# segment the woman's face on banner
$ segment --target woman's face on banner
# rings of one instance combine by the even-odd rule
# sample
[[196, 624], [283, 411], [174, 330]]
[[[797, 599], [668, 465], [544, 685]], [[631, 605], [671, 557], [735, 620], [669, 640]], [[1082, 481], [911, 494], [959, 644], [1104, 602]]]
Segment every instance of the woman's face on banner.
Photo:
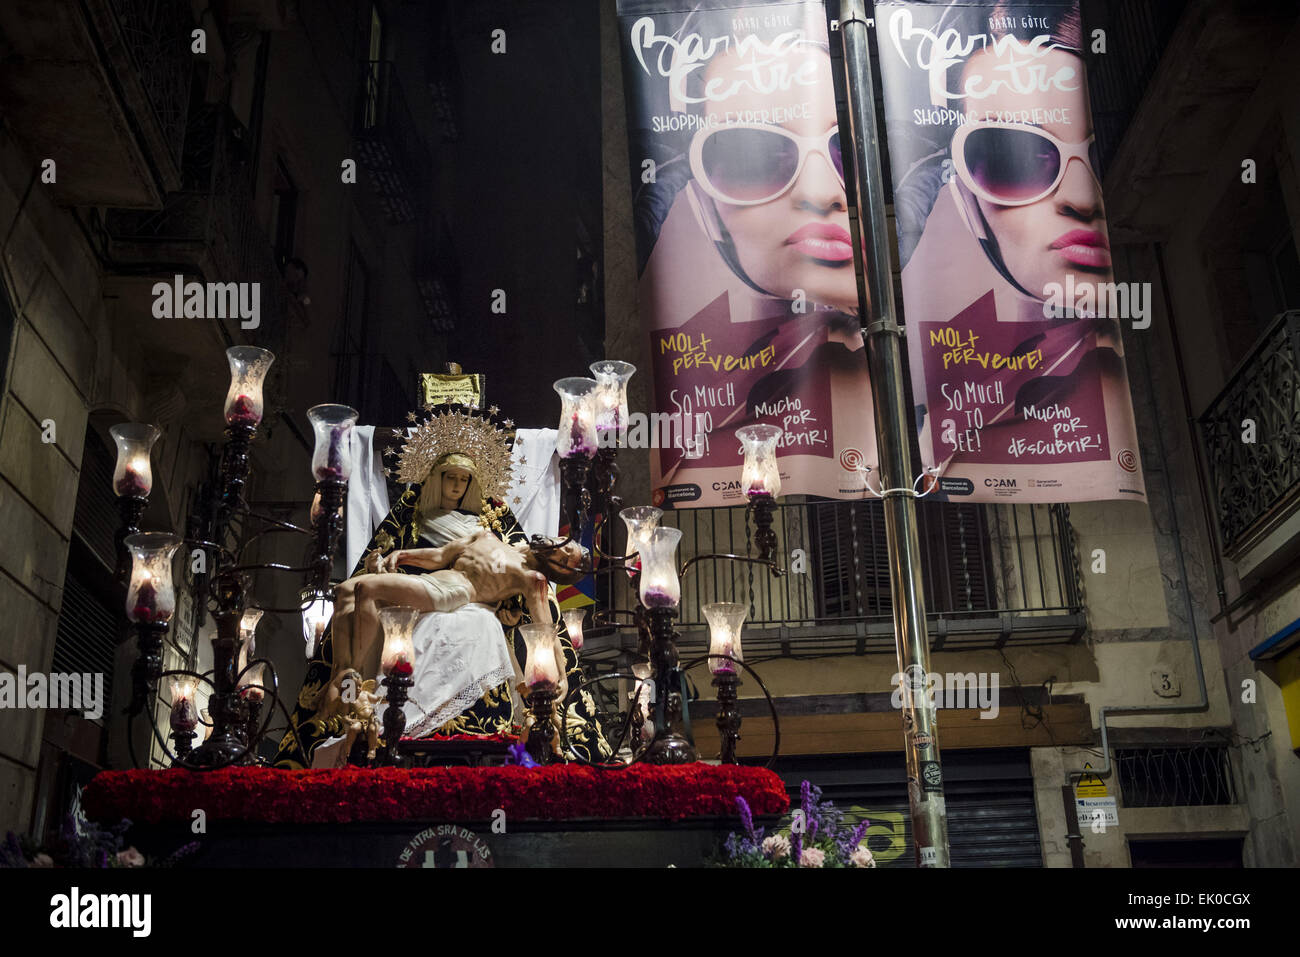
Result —
[[[803, 50], [789, 56], [788, 73], [815, 79], [815, 84], [793, 82], [788, 90], [760, 94], [749, 88], [748, 59], [729, 54], [716, 57], [706, 68], [705, 83], [720, 78], [724, 84], [739, 83], [741, 91], [709, 107], [727, 136], [705, 141], [699, 155], [715, 186], [745, 199], [746, 204], [725, 201], [712, 193], [719, 217], [732, 238], [741, 267], [757, 285], [779, 298], [796, 299], [801, 292], [807, 300], [851, 312], [857, 309], [857, 294], [846, 196], [840, 171], [838, 123], [834, 107], [830, 57], [822, 50]], [[767, 110], [771, 116], [787, 112], [790, 117], [783, 123], [737, 123], [736, 117]]]
[[[1065, 68], [1074, 68], [1078, 90], [1025, 93], [1010, 91], [1005, 83], [987, 98], [965, 100], [967, 112], [978, 110], [992, 120], [1039, 107], [1049, 113], [1040, 124], [1023, 124], [1023, 129], [967, 130], [964, 149], [964, 160], [980, 187], [1023, 200], [1045, 191], [1041, 198], [1019, 205], [1000, 204], [981, 194], [976, 197], [1010, 273], [1027, 292], [1048, 299], [1046, 288], [1051, 283], [1065, 284], [1067, 274], [1074, 273], [1077, 281], [1102, 282], [1111, 280], [1111, 260], [1100, 181], [1093, 167], [1095, 152], [1086, 141], [1093, 135], [1083, 61], [1070, 51], [1052, 50], [1034, 63], [1049, 79]], [[1016, 55], [1009, 50], [999, 57], [985, 51], [973, 55], [963, 70], [962, 83], [976, 75], [984, 85], [1006, 76], [1010, 59]], [[1064, 144], [1064, 150], [1036, 132], [1048, 134]], [[1052, 121], [1056, 116], [1068, 116], [1069, 122]], [[1068, 109], [1068, 115], [1050, 112]]]

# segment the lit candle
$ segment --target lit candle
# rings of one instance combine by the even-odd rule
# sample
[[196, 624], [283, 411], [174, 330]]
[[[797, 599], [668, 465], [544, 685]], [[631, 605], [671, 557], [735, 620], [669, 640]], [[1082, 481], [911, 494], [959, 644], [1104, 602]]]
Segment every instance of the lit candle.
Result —
[[154, 426], [137, 423], [124, 423], [111, 427], [110, 433], [116, 445], [118, 454], [113, 476], [113, 490], [118, 497], [148, 497], [152, 488], [152, 476], [150, 456], [152, 447], [161, 434]]
[[263, 388], [265, 377], [275, 356], [267, 350], [250, 346], [235, 346], [226, 350], [231, 376], [231, 381], [224, 407], [225, 422], [232, 427], [255, 428], [263, 418]]
[[239, 394], [232, 402], [226, 414], [226, 420], [229, 425], [256, 427], [261, 422], [262, 414], [254, 400], [251, 396], [244, 394]]
[[598, 435], [598, 444], [602, 447], [616, 446], [621, 441], [628, 413], [627, 383], [636, 370], [632, 364], [616, 360], [599, 360], [589, 366], [598, 384], [595, 402], [595, 425]]
[[660, 509], [650, 506], [636, 506], [623, 509], [619, 514], [627, 527], [628, 537], [625, 555], [629, 560], [626, 567], [630, 579], [640, 571], [642, 563], [640, 555], [663, 514]]
[[127, 463], [122, 477], [115, 485], [114, 491], [119, 496], [130, 496], [147, 497], [151, 490], [150, 464], [148, 458], [140, 456], [136, 456]]
[[676, 551], [682, 535], [681, 529], [665, 526], [654, 528], [642, 550], [642, 564], [640, 594], [642, 604], [647, 608], [676, 607], [681, 600], [681, 586], [676, 567]]
[[584, 641], [583, 632], [583, 623], [585, 615], [585, 609], [581, 608], [567, 609], [561, 613], [570, 642], [575, 652], [580, 650], [583, 646]]
[[350, 477], [352, 463], [350, 445], [351, 437], [359, 413], [350, 407], [336, 404], [323, 404], [312, 407], [307, 414], [315, 435], [315, 443], [312, 460], [313, 475], [317, 481], [347, 481]]
[[741, 484], [746, 494], [751, 497], [762, 495], [779, 496], [781, 489], [780, 473], [776, 455], [777, 445], [784, 432], [774, 425], [756, 424], [744, 427], [736, 431], [737, 438], [741, 441], [744, 457]]
[[[702, 610], [710, 629], [710, 655], [725, 655], [738, 660], [742, 660], [740, 634], [742, 625], [747, 614], [747, 606], [737, 603], [710, 603], [702, 606]], [[711, 657], [708, 662], [710, 671], [715, 674], [733, 674], [737, 672], [736, 664], [725, 658], [715, 658]]]
[[595, 425], [595, 403], [598, 386], [595, 379], [572, 377], [555, 381], [553, 387], [561, 399], [562, 405], [556, 447], [561, 458], [591, 457], [595, 453], [598, 441]]
[[524, 682], [532, 691], [553, 691], [558, 689], [560, 677], [557, 655], [558, 649], [556, 632], [553, 625], [545, 623], [530, 623], [519, 626], [518, 630], [525, 642], [527, 652], [524, 667]]
[[192, 680], [182, 676], [171, 677], [172, 703], [170, 717], [170, 725], [173, 730], [182, 734], [193, 732], [199, 722], [199, 718], [194, 699], [195, 685]]
[[414, 651], [412, 635], [416, 623], [421, 613], [418, 609], [407, 606], [391, 606], [380, 610], [380, 618], [384, 634], [384, 642], [381, 660], [381, 669], [387, 677], [411, 677], [414, 669]]
[[239, 693], [244, 699], [252, 703], [260, 703], [265, 698], [265, 691], [263, 687], [263, 679], [262, 674], [263, 666], [259, 661], [246, 670], [240, 682]]
[[125, 544], [132, 558], [132, 568], [126, 602], [126, 612], [129, 619], [137, 623], [167, 623], [175, 611], [175, 596], [172, 584], [171, 559], [182, 541], [178, 537], [162, 533], [140, 533], [126, 537]]

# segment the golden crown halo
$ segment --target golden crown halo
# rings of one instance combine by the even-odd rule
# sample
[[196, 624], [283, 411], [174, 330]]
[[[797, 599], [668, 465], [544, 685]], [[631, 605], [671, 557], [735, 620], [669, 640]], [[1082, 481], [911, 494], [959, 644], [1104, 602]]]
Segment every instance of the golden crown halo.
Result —
[[[479, 485], [484, 498], [503, 499], [510, 485], [512, 467], [509, 430], [515, 424], [507, 418], [499, 427], [493, 420], [499, 410], [494, 406], [484, 412], [470, 407], [448, 404], [441, 406], [425, 405], [426, 419], [418, 424], [403, 445], [397, 463], [397, 480], [403, 483], [424, 483], [436, 460], [446, 453], [460, 453], [469, 457], [475, 464]], [[417, 422], [419, 417], [414, 412], [407, 415], [410, 422]]]

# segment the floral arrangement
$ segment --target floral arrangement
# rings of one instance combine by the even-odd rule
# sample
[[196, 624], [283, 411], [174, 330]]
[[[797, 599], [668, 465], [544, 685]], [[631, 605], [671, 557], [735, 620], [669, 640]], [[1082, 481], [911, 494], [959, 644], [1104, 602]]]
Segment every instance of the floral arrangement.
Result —
[[513, 819], [547, 820], [645, 818], [674, 820], [729, 816], [739, 796], [758, 814], [777, 815], [788, 809], [789, 801], [780, 778], [767, 769], [729, 765], [633, 766], [620, 772], [568, 764], [531, 768], [516, 766], [477, 768], [462, 767], [301, 770], [243, 767], [206, 772], [133, 770], [100, 772], [87, 786], [84, 799], [87, 814], [104, 821], [128, 815], [141, 823], [188, 822], [193, 808], [202, 807], [210, 820], [280, 823], [327, 823], [361, 821], [435, 820], [469, 822], [490, 820], [494, 811], [501, 808]]
[[149, 860], [134, 846], [124, 847], [124, 836], [132, 822], [126, 819], [111, 827], [103, 827], [87, 820], [75, 812], [69, 812], [65, 817], [58, 833], [42, 845], [26, 837], [20, 837], [10, 830], [0, 848], [0, 868], [58, 868], [172, 867], [198, 849], [199, 842], [188, 843], [163, 859]]
[[[764, 837], [764, 829], [754, 827], [752, 810], [742, 795], [735, 798], [743, 829], [741, 834], [731, 833], [724, 844], [722, 855], [714, 861], [718, 866], [731, 867], [772, 868], [788, 867], [819, 868], [876, 867], [875, 862], [863, 839], [870, 822], [864, 820], [854, 827], [844, 826], [842, 814], [831, 801], [821, 801], [821, 789], [804, 780], [801, 786], [801, 806], [792, 817], [789, 836], [779, 832]], [[798, 829], [794, 826], [800, 821], [803, 825]]]

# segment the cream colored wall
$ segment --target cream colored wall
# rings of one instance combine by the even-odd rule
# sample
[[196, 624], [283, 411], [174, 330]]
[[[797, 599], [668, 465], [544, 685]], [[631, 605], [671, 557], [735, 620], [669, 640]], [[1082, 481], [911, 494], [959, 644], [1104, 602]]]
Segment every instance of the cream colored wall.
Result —
[[[1087, 502], [1070, 505], [1070, 516], [1076, 537], [1090, 630], [1103, 631], [1168, 627], [1169, 621], [1149, 507], [1143, 502]], [[1105, 553], [1105, 574], [1093, 573], [1094, 551], [1100, 549]]]

